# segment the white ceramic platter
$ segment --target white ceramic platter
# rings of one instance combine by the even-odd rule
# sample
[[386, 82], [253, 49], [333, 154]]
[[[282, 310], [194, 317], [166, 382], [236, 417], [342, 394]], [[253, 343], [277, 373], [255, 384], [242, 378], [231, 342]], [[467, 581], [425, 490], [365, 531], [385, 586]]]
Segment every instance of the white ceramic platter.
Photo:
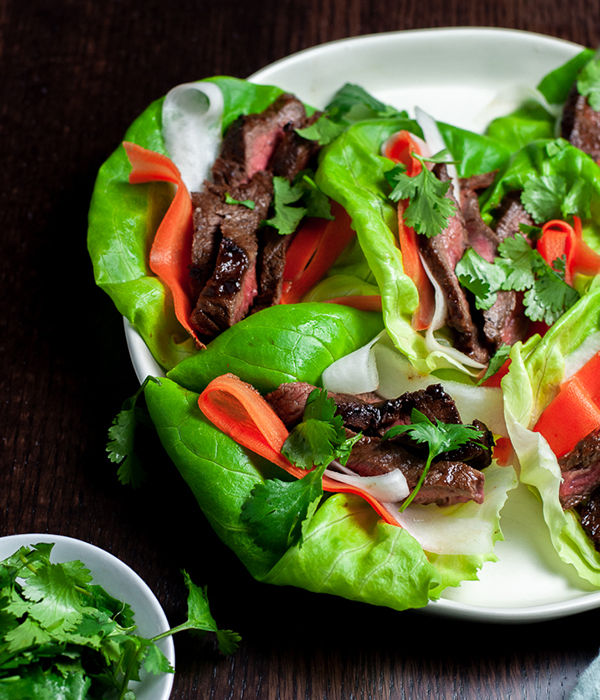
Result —
[[[136, 633], [145, 638], [151, 638], [169, 629], [170, 625], [160, 604], [146, 583], [129, 567], [120, 560], [102, 549], [80, 540], [58, 535], [44, 534], [20, 534], [0, 538], [0, 560], [7, 558], [21, 547], [50, 542], [55, 543], [50, 559], [57, 563], [79, 560], [90, 570], [94, 584], [100, 585], [113, 597], [129, 604], [132, 608], [137, 626]], [[155, 676], [142, 671], [140, 675], [142, 681], [130, 683], [130, 689], [135, 692], [136, 700], [169, 700], [173, 683], [173, 674], [168, 673]], [[172, 637], [167, 637], [157, 643], [171, 665], [175, 667], [174, 643]]]
[[[316, 107], [323, 107], [346, 81], [359, 84], [382, 101], [413, 114], [416, 105], [437, 119], [472, 131], [482, 131], [491, 118], [511, 111], [523, 96], [523, 88], [534, 88], [543, 76], [577, 54], [583, 47], [546, 36], [517, 31], [485, 28], [457, 28], [397, 32], [342, 40], [306, 50], [274, 63], [250, 77], [254, 83], [277, 85]], [[479, 581], [463, 583], [459, 588], [447, 590], [440, 601], [427, 605], [426, 613], [490, 622], [532, 622], [570, 615], [600, 606], [600, 592], [592, 590], [576, 574], [572, 567], [561, 562], [552, 547], [538, 502], [523, 486], [510, 494], [500, 520], [506, 540], [497, 545], [498, 562], [484, 564]], [[160, 370], [131, 326], [126, 321], [126, 332], [133, 363], [140, 381]]]

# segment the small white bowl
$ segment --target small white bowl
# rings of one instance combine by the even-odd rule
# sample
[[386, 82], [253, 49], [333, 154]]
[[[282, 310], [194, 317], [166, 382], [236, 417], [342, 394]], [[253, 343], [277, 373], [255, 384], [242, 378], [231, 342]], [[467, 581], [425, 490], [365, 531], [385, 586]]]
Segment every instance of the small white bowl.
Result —
[[[0, 538], [0, 561], [5, 559], [21, 547], [50, 542], [55, 543], [51, 555], [51, 561], [57, 563], [79, 560], [90, 570], [94, 584], [100, 585], [113, 597], [129, 604], [132, 608], [137, 626], [136, 633], [146, 638], [150, 638], [169, 629], [170, 625], [160, 604], [146, 583], [129, 567], [117, 558], [105, 551], [86, 542], [65, 536], [46, 534], [19, 534]], [[141, 671], [141, 682], [131, 682], [130, 687], [135, 692], [136, 700], [169, 700], [173, 683], [173, 674], [167, 673], [156, 676]], [[174, 668], [175, 664], [174, 644], [171, 636], [156, 643]]]

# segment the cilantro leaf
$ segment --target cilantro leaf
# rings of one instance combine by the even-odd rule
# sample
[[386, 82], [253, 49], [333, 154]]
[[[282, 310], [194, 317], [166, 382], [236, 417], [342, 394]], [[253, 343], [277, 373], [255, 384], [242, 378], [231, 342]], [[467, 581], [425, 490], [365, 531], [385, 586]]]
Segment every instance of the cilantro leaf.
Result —
[[577, 88], [580, 95], [587, 97], [591, 108], [596, 111], [600, 111], [600, 59], [592, 59], [580, 72], [577, 81]]
[[404, 213], [405, 222], [418, 233], [431, 237], [438, 235], [447, 227], [449, 218], [455, 214], [457, 207], [453, 200], [446, 196], [451, 185], [450, 181], [443, 182], [437, 178], [435, 174], [425, 166], [425, 162], [444, 162], [448, 152], [444, 151], [430, 159], [426, 159], [416, 154], [412, 155], [423, 163], [422, 171], [417, 176], [409, 177], [406, 173], [406, 167], [402, 164], [398, 164], [391, 170], [385, 173], [385, 177], [393, 189], [389, 196], [392, 201], [397, 201], [409, 198], [410, 202]]
[[503, 343], [489, 361], [488, 367], [484, 375], [477, 383], [479, 385], [483, 384], [488, 379], [498, 372], [510, 355], [511, 346], [507, 344]]
[[564, 265], [561, 273], [561, 262], [555, 262], [557, 269], [553, 269], [543, 258], [538, 251], [532, 249], [525, 238], [520, 233], [513, 238], [507, 238], [499, 247], [500, 260], [495, 263], [504, 270], [506, 277], [501, 289], [513, 289], [517, 291], [527, 291], [524, 297], [525, 313], [532, 321], [543, 321], [550, 326], [579, 300], [579, 293], [564, 281]]
[[311, 126], [301, 129], [296, 129], [296, 133], [308, 140], [313, 140], [318, 142], [322, 146], [327, 145], [336, 139], [342, 133], [346, 130], [349, 125], [344, 121], [334, 121], [327, 114], [322, 114]]
[[129, 680], [139, 680], [142, 666], [151, 673], [174, 672], [168, 661], [156, 645], [157, 641], [178, 631], [199, 629], [216, 633], [220, 649], [225, 653], [233, 653], [240, 638], [235, 632], [219, 630], [209, 610], [206, 592], [195, 586], [184, 571], [185, 581], [189, 591], [188, 604], [188, 619], [181, 625], [150, 639], [134, 634], [135, 626], [130, 606], [112, 597], [101, 586], [91, 585], [91, 574], [81, 561], [51, 563], [50, 558], [53, 544], [44, 543], [29, 547], [23, 547], [0, 563], [2, 594], [0, 598], [0, 698], [100, 698], [109, 693], [124, 700], [134, 698], [133, 691], [128, 690]]
[[242, 519], [248, 523], [256, 544], [266, 550], [282, 554], [290, 547], [301, 542], [305, 527], [314, 513], [323, 493], [322, 484], [322, 476], [327, 464], [323, 465], [307, 473], [303, 478], [290, 482], [286, 482], [276, 479], [267, 480], [253, 489], [249, 498], [242, 506]]
[[237, 200], [232, 197], [229, 193], [225, 193], [225, 203], [233, 205], [241, 205], [246, 207], [252, 210], [255, 208], [255, 202], [249, 199], [247, 200]]
[[117, 415], [108, 431], [109, 440], [106, 447], [110, 461], [120, 464], [117, 474], [120, 482], [125, 485], [130, 484], [135, 488], [139, 487], [145, 479], [145, 472], [140, 459], [135, 449], [135, 440], [136, 432], [141, 425], [149, 427], [154, 426], [146, 410], [138, 407], [137, 402], [148, 381], [153, 381], [160, 385], [159, 379], [148, 376], [135, 394], [124, 402], [120, 411]]
[[[516, 234], [515, 236], [506, 238], [497, 249], [501, 259], [495, 262], [505, 272], [505, 279], [501, 289], [508, 290], [523, 291], [532, 287], [535, 281], [536, 253], [522, 234]], [[544, 260], [538, 255], [542, 261]]]
[[555, 219], [564, 219], [571, 215], [578, 215], [582, 217], [589, 216], [589, 205], [590, 197], [589, 184], [582, 179], [576, 179], [569, 189], [565, 177], [554, 175], [544, 175], [538, 178], [530, 178], [525, 184], [521, 197], [521, 201], [524, 207], [537, 223], [541, 223]]
[[303, 478], [290, 482], [273, 479], [254, 487], [250, 497], [242, 506], [242, 519], [249, 523], [255, 542], [264, 549], [282, 553], [295, 544], [301, 543], [303, 532], [315, 511], [322, 496], [322, 476], [327, 466], [335, 459], [345, 464], [356, 441], [361, 438], [361, 432], [347, 439], [342, 417], [335, 415], [336, 405], [324, 389], [314, 389], [309, 396], [304, 412], [303, 421], [291, 431], [281, 451], [292, 463], [304, 469], [313, 469]]
[[455, 272], [461, 285], [474, 294], [476, 308], [484, 310], [491, 308], [497, 298], [497, 292], [502, 286], [506, 278], [506, 274], [502, 268], [487, 261], [472, 248], [468, 248], [456, 267]]
[[334, 400], [329, 398], [325, 389], [315, 389], [310, 394], [306, 405], [302, 422], [291, 431], [282, 448], [282, 452], [292, 463], [305, 469], [328, 464], [335, 459], [346, 461], [352, 446], [361, 437], [361, 433], [347, 440], [342, 417], [335, 415], [336, 407]]
[[186, 622], [173, 628], [165, 633], [153, 638], [153, 643], [166, 636], [172, 635], [178, 632], [188, 630], [194, 630], [198, 632], [212, 632], [216, 634], [220, 652], [226, 655], [234, 653], [238, 646], [241, 637], [236, 633], [230, 630], [220, 630], [215, 620], [211, 614], [206, 587], [202, 588], [193, 583], [188, 573], [182, 570], [184, 581], [188, 590], [188, 610]]
[[413, 408], [411, 415], [411, 424], [393, 426], [384, 434], [383, 439], [389, 439], [403, 433], [409, 433], [411, 438], [418, 443], [426, 444], [429, 450], [427, 459], [416, 486], [401, 506], [400, 511], [404, 510], [412, 501], [420, 489], [427, 475], [434, 458], [443, 453], [451, 451], [475, 439], [482, 437], [483, 431], [477, 429], [471, 425], [444, 423], [437, 419], [435, 424], [417, 409]]
[[[286, 178], [277, 176], [273, 178], [274, 192], [273, 206], [275, 215], [262, 223], [273, 227], [282, 235], [293, 233], [304, 216], [316, 216], [332, 220], [328, 198], [319, 189], [307, 172], [303, 171], [291, 184]], [[293, 206], [291, 205], [303, 204], [303, 206]]]

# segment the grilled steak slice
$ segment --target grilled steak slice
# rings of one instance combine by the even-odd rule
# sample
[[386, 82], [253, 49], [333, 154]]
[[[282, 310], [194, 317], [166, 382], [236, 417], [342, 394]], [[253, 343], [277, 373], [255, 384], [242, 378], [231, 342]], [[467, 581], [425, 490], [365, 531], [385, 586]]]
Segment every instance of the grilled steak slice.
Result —
[[316, 111], [310, 118], [304, 118], [300, 124], [291, 122], [284, 127], [281, 139], [274, 151], [269, 162], [269, 168], [274, 175], [284, 177], [291, 181], [302, 171], [316, 166], [316, 160], [320, 147], [317, 141], [306, 139], [295, 132], [298, 127], [306, 128], [315, 122], [321, 113]]
[[515, 237], [515, 233], [520, 233], [519, 225], [522, 224], [532, 226], [536, 224], [522, 204], [520, 198], [520, 192], [512, 192], [504, 197], [499, 210], [499, 217], [495, 231], [501, 243], [509, 237]]
[[[430, 238], [426, 236], [418, 236], [420, 250], [431, 273], [443, 290], [447, 305], [448, 312], [446, 322], [455, 332], [455, 346], [475, 361], [485, 364], [489, 361], [489, 353], [473, 318], [467, 295], [460, 285], [455, 272], [456, 266], [469, 244], [465, 222], [458, 205], [456, 214], [450, 218], [446, 229], [439, 234]], [[450, 180], [444, 164], [434, 166], [434, 172], [443, 181]], [[456, 203], [451, 185], [446, 196]]]
[[[474, 316], [482, 315], [482, 332], [490, 350], [494, 353], [504, 344], [511, 345], [525, 337], [529, 323], [524, 313], [523, 294], [510, 290], [502, 290], [497, 293], [497, 299], [489, 309], [479, 312], [473, 311]], [[491, 185], [495, 176], [495, 171], [467, 179], [461, 180], [461, 206], [468, 234], [469, 245], [488, 262], [493, 263], [498, 254], [498, 248], [503, 239], [484, 222], [481, 216], [478, 197], [478, 191]], [[504, 237], [511, 234], [505, 232]]]
[[462, 212], [467, 232], [468, 244], [488, 262], [493, 263], [500, 241], [497, 235], [482, 219], [479, 206], [478, 193], [481, 189], [485, 189], [491, 185], [495, 176], [495, 172], [460, 180], [461, 188], [460, 195]]
[[[405, 393], [396, 399], [373, 401], [371, 395], [365, 400], [354, 396], [329, 392], [337, 406], [336, 415], [341, 415], [348, 437], [355, 436], [359, 431], [364, 434], [353, 447], [346, 466], [362, 476], [372, 476], [386, 473], [399, 468], [405, 476], [411, 490], [416, 486], [427, 459], [427, 449], [411, 440], [406, 434], [390, 440], [380, 439], [391, 426], [398, 424], [409, 424], [412, 409], [417, 408], [431, 420], [437, 419], [446, 423], [460, 423], [460, 416], [454, 402], [439, 385], [430, 385], [427, 389]], [[491, 463], [491, 450], [471, 442], [453, 451], [439, 456], [433, 463], [415, 502], [443, 505], [474, 500], [482, 503], [484, 476], [478, 471]], [[308, 397], [315, 387], [306, 383], [296, 382], [281, 385], [265, 398], [289, 429], [301, 422]], [[494, 445], [492, 436], [484, 424], [476, 421], [475, 426], [485, 433], [479, 442], [490, 447]]]
[[523, 301], [524, 293], [511, 290], [502, 290], [497, 293], [497, 298], [492, 307], [482, 312], [484, 321], [483, 332], [494, 353], [504, 344], [511, 345], [525, 338], [529, 325], [529, 320], [525, 315]]
[[585, 501], [596, 489], [600, 484], [600, 429], [596, 429], [585, 437], [568, 453], [559, 459], [559, 463], [563, 479], [558, 493], [563, 510], [574, 507]]
[[[214, 272], [221, 239], [223, 235], [223, 227], [231, 232], [238, 226], [247, 231], [251, 229], [256, 230], [267, 214], [272, 198], [272, 178], [263, 171], [255, 174], [249, 182], [235, 187], [227, 187], [206, 182], [203, 191], [192, 195], [194, 230], [192, 249], [192, 260], [190, 271], [193, 298], [197, 299]], [[225, 201], [226, 193], [238, 201], [252, 200], [255, 205], [254, 211], [243, 205], [229, 204]]]
[[258, 294], [254, 302], [252, 313], [256, 312], [280, 302], [282, 294], [283, 276], [286, 260], [286, 256], [293, 234], [281, 235], [274, 229], [267, 227], [260, 234], [259, 247], [260, 251], [258, 265]]
[[[482, 473], [460, 462], [437, 460], [432, 463], [423, 483], [413, 502], [423, 504], [449, 505], [473, 500], [477, 503], [482, 503], [485, 478]], [[362, 476], [373, 476], [387, 473], [398, 468], [405, 475], [410, 491], [415, 488], [425, 465], [425, 459], [412, 455], [400, 445], [365, 436], [354, 445], [346, 466]]]
[[581, 525], [588, 536], [594, 543], [596, 549], [600, 551], [600, 489], [597, 489], [586, 502], [576, 507], [581, 519]]
[[[353, 395], [339, 394], [328, 392], [328, 396], [336, 403], [336, 415], [341, 415], [345, 426], [355, 431], [381, 437], [391, 427], [396, 424], [409, 424], [412, 409], [416, 408], [433, 421], [437, 419], [445, 423], [461, 423], [460, 416], [454, 402], [438, 383], [414, 392], [407, 392], [396, 399], [382, 400], [365, 400]], [[282, 384], [273, 392], [264, 397], [286, 426], [290, 428], [301, 422], [308, 397], [315, 387], [307, 383], [296, 382]]]
[[600, 113], [592, 109], [586, 97], [579, 94], [576, 83], [574, 83], [564, 106], [561, 127], [561, 136], [575, 146], [591, 156], [596, 162], [600, 157]]
[[240, 116], [229, 128], [224, 138], [220, 153], [212, 169], [213, 181], [226, 186], [238, 185], [247, 181], [257, 172], [269, 169], [269, 163], [276, 149], [286, 134], [293, 133], [294, 129], [303, 127], [306, 123], [306, 114], [304, 106], [298, 99], [289, 94], [281, 94], [263, 113]]

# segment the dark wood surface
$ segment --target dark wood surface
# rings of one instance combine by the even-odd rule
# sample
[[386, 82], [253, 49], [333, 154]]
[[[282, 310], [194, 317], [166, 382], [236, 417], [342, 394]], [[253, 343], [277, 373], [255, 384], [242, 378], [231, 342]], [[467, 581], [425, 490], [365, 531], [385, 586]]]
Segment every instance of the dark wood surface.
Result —
[[271, 0], [259, 1], [151, 0], [0, 0], [1, 117], [0, 260], [2, 287], [0, 322], [0, 534], [46, 532], [77, 537], [111, 551], [138, 572], [157, 595], [173, 625], [185, 615], [185, 592], [180, 571], [184, 567], [198, 584], [207, 584], [213, 612], [222, 626], [235, 629], [244, 637], [238, 653], [227, 659], [218, 655], [213, 638], [176, 637], [177, 671], [171, 700], [215, 699], [314, 700], [453, 698], [566, 698], [584, 668], [598, 652], [600, 611], [528, 626], [457, 622], [412, 612], [400, 613], [297, 590], [257, 584], [216, 537], [168, 459], [156, 452], [147, 484], [136, 492], [120, 485], [105, 452], [107, 427], [124, 401], [138, 386], [127, 352], [121, 319], [108, 298], [94, 286], [86, 248], [86, 216], [96, 172], [121, 139], [127, 126], [150, 102], [176, 84], [217, 74], [243, 77], [293, 52], [334, 39], [392, 30], [465, 25], [519, 28], [594, 46], [600, 41], [599, 4], [590, 0], [497, 0], [489, 4], [478, 0]]

